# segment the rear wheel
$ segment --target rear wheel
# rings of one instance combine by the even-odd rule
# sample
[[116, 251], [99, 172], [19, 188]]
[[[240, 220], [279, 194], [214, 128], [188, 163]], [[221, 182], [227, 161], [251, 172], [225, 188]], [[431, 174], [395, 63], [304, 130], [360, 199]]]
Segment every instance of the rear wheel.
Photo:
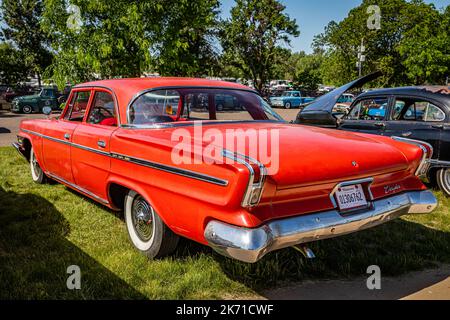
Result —
[[436, 178], [439, 187], [446, 195], [446, 196], [450, 197], [450, 168], [445, 168], [437, 171]]
[[164, 223], [152, 206], [140, 195], [134, 191], [129, 191], [125, 200], [125, 220], [129, 236], [131, 241], [136, 248], [150, 259], [161, 258], [171, 254], [176, 248], [180, 238], [170, 230]]
[[27, 105], [26, 105], [22, 107], [22, 112], [26, 114], [31, 114], [33, 112], [33, 108], [31, 106]]
[[37, 161], [33, 148], [31, 148], [30, 153], [30, 166], [32, 178], [35, 183], [40, 184], [44, 184], [47, 180], [47, 179], [43, 171], [40, 167]]

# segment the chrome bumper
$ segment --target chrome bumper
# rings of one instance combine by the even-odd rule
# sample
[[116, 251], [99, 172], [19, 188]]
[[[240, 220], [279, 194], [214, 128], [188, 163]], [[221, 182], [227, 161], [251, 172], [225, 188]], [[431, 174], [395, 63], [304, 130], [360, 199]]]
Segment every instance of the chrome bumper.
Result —
[[13, 142], [12, 145], [22, 157], [24, 157], [28, 162], [28, 159], [25, 154], [22, 148], [19, 143], [15, 142]]
[[296, 245], [334, 237], [355, 232], [373, 227], [407, 214], [420, 214], [431, 213], [437, 206], [437, 201], [432, 192], [428, 191], [416, 191], [401, 194], [373, 202], [372, 208], [360, 213], [343, 216], [336, 210], [272, 221], [258, 228], [252, 229], [239, 227], [216, 221], [209, 222], [205, 230], [204, 235], [210, 246], [216, 251], [221, 254], [244, 262], [253, 263], [258, 261], [266, 254], [272, 251]]

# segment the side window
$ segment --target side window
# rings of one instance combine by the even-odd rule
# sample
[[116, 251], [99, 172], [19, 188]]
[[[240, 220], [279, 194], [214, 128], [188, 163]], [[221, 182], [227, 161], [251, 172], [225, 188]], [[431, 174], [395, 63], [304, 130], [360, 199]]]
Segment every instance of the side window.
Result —
[[216, 114], [216, 120], [229, 121], [233, 120], [236, 121], [247, 121], [253, 119], [250, 113], [246, 110], [245, 106], [245, 102], [240, 102], [236, 96], [225, 94], [215, 94]]
[[178, 92], [174, 90], [159, 90], [146, 93], [140, 96], [133, 104], [128, 111], [129, 113], [129, 124], [143, 124], [154, 123], [169, 122], [173, 121], [172, 117], [177, 115], [180, 100], [180, 96]]
[[364, 99], [359, 101], [352, 109], [346, 118], [350, 120], [376, 120], [380, 121], [385, 119], [388, 102], [388, 98], [370, 98]]
[[[190, 93], [185, 96], [184, 107], [184, 114], [183, 116], [191, 120], [210, 120], [209, 105], [209, 95], [205, 93]], [[219, 99], [221, 100], [216, 101], [217, 107], [223, 110], [226, 106], [225, 107], [226, 101], [223, 99]]]
[[93, 103], [89, 115], [87, 119], [87, 123], [94, 124], [104, 125], [109, 126], [117, 126], [117, 119], [115, 110], [114, 99], [110, 93], [101, 91], [97, 91], [94, 96]]
[[292, 95], [295, 97], [300, 97], [300, 94], [297, 92], [296, 92]]
[[65, 115], [65, 119], [71, 121], [75, 121], [82, 122], [83, 119], [86, 111], [89, 100], [90, 95], [90, 91], [77, 91], [79, 92], [75, 92], [69, 104], [68, 110], [66, 114]]
[[393, 117], [394, 120], [405, 121], [437, 122], [441, 122], [445, 120], [445, 113], [438, 107], [433, 104], [426, 101], [417, 100], [397, 99]]

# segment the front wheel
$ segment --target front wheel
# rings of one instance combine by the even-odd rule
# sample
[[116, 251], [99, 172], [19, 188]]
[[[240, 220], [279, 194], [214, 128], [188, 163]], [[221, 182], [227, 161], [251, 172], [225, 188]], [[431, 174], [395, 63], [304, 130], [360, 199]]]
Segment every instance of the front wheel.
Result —
[[35, 183], [39, 184], [43, 184], [47, 182], [47, 179], [43, 171], [40, 167], [37, 161], [33, 148], [31, 148], [30, 153], [30, 166], [32, 178]]
[[285, 103], [284, 107], [286, 108], [284, 109], [291, 109], [292, 106], [290, 102], [286, 102], [288, 103]]
[[168, 228], [150, 204], [140, 195], [134, 191], [129, 191], [125, 200], [125, 220], [130, 240], [136, 248], [150, 259], [155, 259], [164, 257], [170, 255], [176, 248], [180, 238]]
[[26, 114], [31, 114], [33, 112], [33, 108], [31, 106], [27, 105], [26, 105], [22, 107], [22, 112]]
[[446, 195], [446, 196], [450, 197], [450, 168], [445, 168], [437, 171], [437, 176], [436, 174], [437, 182], [439, 187]]

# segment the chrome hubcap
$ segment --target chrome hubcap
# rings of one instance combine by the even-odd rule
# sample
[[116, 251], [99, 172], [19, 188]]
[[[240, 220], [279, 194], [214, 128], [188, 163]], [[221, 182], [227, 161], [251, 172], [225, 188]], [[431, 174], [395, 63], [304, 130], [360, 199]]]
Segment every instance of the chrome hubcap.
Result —
[[33, 153], [31, 161], [32, 165], [32, 169], [36, 177], [39, 176], [40, 172], [40, 168], [34, 155]]
[[444, 179], [443, 179], [445, 184], [446, 184], [447, 187], [450, 187], [450, 169], [447, 169], [444, 173]]
[[132, 215], [133, 225], [137, 235], [141, 240], [145, 242], [149, 241], [152, 237], [153, 233], [153, 213], [154, 213], [153, 209], [141, 196], [137, 196], [133, 201], [132, 210]]

